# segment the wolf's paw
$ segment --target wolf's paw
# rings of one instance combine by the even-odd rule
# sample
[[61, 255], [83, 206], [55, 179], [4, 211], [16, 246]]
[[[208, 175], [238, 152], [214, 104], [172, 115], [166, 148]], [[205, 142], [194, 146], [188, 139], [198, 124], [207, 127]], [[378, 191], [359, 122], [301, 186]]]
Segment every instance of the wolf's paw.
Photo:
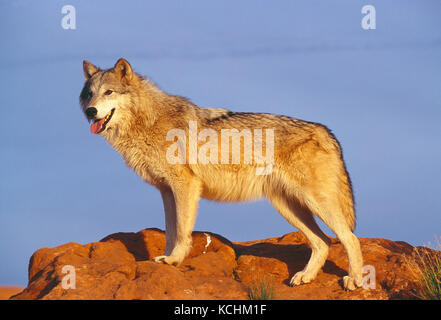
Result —
[[154, 262], [166, 264], [171, 265], [178, 265], [181, 261], [182, 260], [174, 256], [161, 255], [154, 258], [153, 259]]
[[291, 286], [296, 286], [302, 284], [310, 283], [311, 281], [315, 279], [316, 275], [315, 274], [303, 271], [299, 271], [301, 272], [298, 272], [291, 278], [290, 283]]
[[[356, 289], [357, 287], [361, 287], [362, 285], [362, 281], [361, 276], [356, 278], [348, 276], [344, 276], [343, 279], [343, 286], [345, 290], [352, 291]], [[356, 279], [357, 278], [359, 279]]]

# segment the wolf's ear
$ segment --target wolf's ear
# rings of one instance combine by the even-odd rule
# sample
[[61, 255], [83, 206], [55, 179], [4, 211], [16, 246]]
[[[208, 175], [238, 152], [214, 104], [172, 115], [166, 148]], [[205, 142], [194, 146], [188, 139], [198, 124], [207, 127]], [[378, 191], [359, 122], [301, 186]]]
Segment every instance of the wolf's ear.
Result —
[[85, 60], [83, 62], [83, 70], [86, 82], [87, 81], [94, 75], [92, 74], [94, 74], [100, 70], [100, 69], [89, 62]]
[[114, 67], [114, 70], [119, 77], [121, 79], [125, 78], [126, 79], [130, 81], [133, 75], [133, 71], [128, 61], [122, 58], [120, 58], [116, 63]]

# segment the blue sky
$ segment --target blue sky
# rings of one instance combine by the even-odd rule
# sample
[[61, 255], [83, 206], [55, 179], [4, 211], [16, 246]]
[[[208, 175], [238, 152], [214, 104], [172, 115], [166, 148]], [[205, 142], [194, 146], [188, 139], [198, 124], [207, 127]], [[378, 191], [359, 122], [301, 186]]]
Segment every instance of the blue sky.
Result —
[[[33, 252], [42, 247], [53, 247], [70, 241], [84, 243], [96, 241], [113, 232], [135, 232], [148, 227], [164, 228], [162, 202], [158, 191], [147, 185], [125, 166], [121, 158], [101, 137], [90, 134], [89, 125], [80, 111], [78, 97], [83, 84], [82, 60], [86, 59], [104, 68], [111, 67], [120, 56], [128, 59], [136, 71], [149, 77], [167, 92], [186, 96], [199, 106], [228, 108], [235, 111], [271, 112], [323, 123], [331, 128], [342, 144], [347, 165], [354, 185], [358, 223], [356, 234], [362, 237], [378, 237], [406, 241], [414, 245], [428, 244], [441, 234], [441, 126], [441, 34], [441, 1], [360, 1], [356, 0], [248, 1], [17, 1], [0, 3], [0, 32], [2, 43], [0, 58], [2, 104], [0, 110], [0, 284], [27, 285], [27, 263]], [[223, 204], [201, 201], [196, 229], [219, 233], [235, 242], [281, 235], [295, 230], [265, 201], [237, 204]], [[377, 30], [363, 30], [361, 8], [367, 4], [375, 5], [377, 15]], [[76, 7], [76, 30], [63, 30], [61, 7], [68, 4]]]

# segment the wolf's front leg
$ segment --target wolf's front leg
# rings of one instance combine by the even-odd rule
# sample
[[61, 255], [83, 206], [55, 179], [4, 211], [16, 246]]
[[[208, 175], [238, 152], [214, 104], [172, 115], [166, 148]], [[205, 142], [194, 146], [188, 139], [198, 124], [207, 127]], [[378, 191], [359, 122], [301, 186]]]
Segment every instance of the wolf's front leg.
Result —
[[168, 264], [176, 265], [180, 264], [191, 249], [192, 240], [191, 236], [196, 218], [197, 212], [197, 207], [201, 191], [201, 185], [197, 179], [189, 179], [186, 181], [181, 181], [181, 183], [176, 183], [171, 187], [169, 191], [160, 191], [163, 197], [166, 220], [166, 247], [165, 254], [154, 258], [154, 262], [160, 262]]
[[174, 248], [176, 239], [176, 204], [173, 192], [170, 188], [165, 188], [160, 190], [163, 202], [165, 217], [165, 224], [166, 232], [165, 230], [166, 238], [166, 247], [164, 255], [169, 256]]

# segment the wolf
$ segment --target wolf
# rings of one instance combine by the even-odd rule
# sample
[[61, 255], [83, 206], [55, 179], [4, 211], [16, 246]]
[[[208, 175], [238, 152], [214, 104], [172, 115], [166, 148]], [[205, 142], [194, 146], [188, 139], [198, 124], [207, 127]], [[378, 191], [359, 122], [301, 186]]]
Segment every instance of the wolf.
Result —
[[[354, 200], [351, 183], [344, 161], [341, 146], [329, 129], [321, 124], [268, 113], [234, 112], [221, 108], [205, 108], [195, 105], [186, 98], [166, 93], [149, 79], [135, 72], [128, 61], [121, 57], [112, 68], [103, 70], [87, 61], [83, 61], [85, 83], [80, 95], [80, 104], [83, 112], [91, 124], [90, 129], [93, 134], [101, 135], [122, 157], [127, 165], [131, 168], [146, 182], [156, 187], [162, 196], [165, 215], [166, 239], [165, 254], [152, 259], [156, 262], [177, 265], [182, 262], [192, 245], [191, 235], [193, 230], [200, 198], [224, 202], [249, 201], [265, 197], [285, 219], [307, 237], [311, 251], [311, 256], [304, 269], [296, 273], [289, 281], [292, 286], [308, 283], [315, 279], [325, 262], [328, 255], [330, 240], [317, 224], [314, 215], [322, 220], [337, 236], [345, 248], [349, 262], [348, 275], [343, 277], [343, 288], [353, 290], [362, 285], [362, 271], [363, 261], [359, 239], [354, 235], [355, 221]], [[240, 162], [232, 162], [233, 155], [223, 158], [231, 161], [217, 161], [222, 157], [219, 145], [223, 143], [212, 141], [211, 147], [198, 151], [209, 152], [211, 161], [187, 161], [188, 157], [198, 160], [191, 152], [198, 152], [197, 148], [225, 129], [241, 134], [238, 139], [253, 144], [242, 132], [255, 129], [272, 130], [273, 140], [260, 142], [261, 148], [268, 148], [273, 143], [272, 168], [265, 174], [255, 174], [259, 164], [257, 160], [245, 161], [244, 148], [227, 145], [230, 150], [239, 152]], [[197, 147], [190, 145], [190, 139], [177, 140], [169, 133], [179, 131], [191, 136], [189, 124], [211, 134], [196, 138]], [[174, 151], [183, 151], [184, 161], [170, 161], [170, 148], [174, 143]]]

